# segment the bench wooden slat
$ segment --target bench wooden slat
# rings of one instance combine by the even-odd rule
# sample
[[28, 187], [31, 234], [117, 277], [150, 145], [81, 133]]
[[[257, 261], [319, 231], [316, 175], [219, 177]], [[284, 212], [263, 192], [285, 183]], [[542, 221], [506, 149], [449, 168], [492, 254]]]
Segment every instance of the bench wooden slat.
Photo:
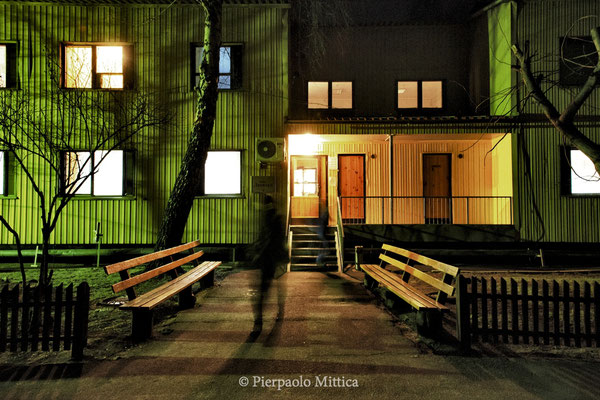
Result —
[[135, 299], [124, 304], [119, 308], [124, 309], [143, 309], [150, 310], [168, 298], [171, 297], [185, 289], [195, 282], [199, 280], [216, 268], [222, 262], [218, 261], [207, 261], [184, 274], [168, 282], [163, 285], [140, 296]]
[[173, 269], [186, 264], [198, 258], [203, 255], [203, 251], [199, 251], [181, 259], [177, 260], [146, 272], [137, 275], [128, 279], [115, 283], [112, 287], [114, 294], [134, 286], [140, 283], [162, 274]]
[[145, 255], [121, 262], [106, 266], [105, 267], [105, 272], [109, 275], [113, 273], [118, 272], [134, 267], [171, 255], [200, 245], [200, 241], [195, 241], [184, 244], [171, 248], [159, 251], [151, 254]]
[[452, 286], [440, 280], [435, 278], [428, 274], [404, 263], [394, 259], [384, 254], [380, 254], [379, 258], [384, 261], [395, 267], [400, 269], [425, 282], [439, 290], [443, 291], [449, 295], [453, 295], [455, 288]]
[[434, 260], [425, 256], [423, 256], [408, 250], [385, 244], [383, 244], [382, 249], [384, 250], [391, 251], [395, 253], [411, 259], [420, 263], [430, 266], [454, 277], [456, 277], [460, 271], [457, 267]]
[[379, 281], [382, 286], [404, 300], [417, 310], [447, 310], [446, 307], [438, 303], [426, 295], [404, 281], [400, 280], [398, 276], [388, 271], [384, 270], [377, 265], [373, 265], [373, 268], [369, 271], [371, 276], [378, 281]]
[[401, 280], [399, 276], [376, 265], [361, 265], [362, 269], [380, 283], [387, 289], [406, 301], [412, 306], [418, 310], [428, 309], [437, 310], [447, 310], [447, 307], [441, 304], [407, 283]]

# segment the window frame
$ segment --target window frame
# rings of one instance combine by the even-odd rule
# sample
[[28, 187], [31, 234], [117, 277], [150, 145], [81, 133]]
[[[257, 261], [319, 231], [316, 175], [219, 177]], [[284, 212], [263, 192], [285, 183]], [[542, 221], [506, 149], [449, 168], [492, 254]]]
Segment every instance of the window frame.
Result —
[[[401, 114], [404, 113], [413, 113], [417, 112], [424, 113], [422, 112], [435, 114], [445, 110], [446, 106], [446, 81], [443, 79], [396, 79], [394, 87], [394, 99], [396, 112]], [[417, 82], [417, 108], [400, 108], [398, 98], [398, 84], [401, 82]], [[423, 82], [441, 82], [441, 95], [442, 107], [423, 107]]]
[[0, 90], [4, 90], [19, 89], [18, 68], [19, 44], [17, 41], [8, 41], [2, 40], [0, 42], [0, 46], [6, 46], [6, 71], [7, 79], [6, 86], [0, 86]]
[[[64, 90], [108, 91], [122, 91], [133, 90], [135, 87], [135, 79], [134, 75], [135, 67], [135, 49], [133, 43], [125, 42], [61, 42], [60, 47], [60, 88]], [[66, 52], [66, 47], [91, 47], [92, 51], [92, 56], [91, 79], [92, 87], [88, 88], [78, 87], [67, 87]], [[110, 76], [110, 73], [96, 73], [97, 66], [96, 51], [97, 47], [104, 47], [123, 47], [123, 88], [101, 88], [101, 75], [105, 74]]]
[[[105, 149], [97, 149], [93, 152], [88, 149], [74, 149], [64, 150], [60, 152], [60, 165], [59, 190], [59, 194], [63, 196], [72, 196], [72, 199], [120, 199], [135, 198], [135, 151], [130, 149], [123, 149], [122, 148], [107, 150], [110, 152], [117, 151], [123, 151], [123, 168], [122, 191], [122, 195], [94, 195], [94, 177], [93, 166], [95, 162], [95, 157], [94, 153], [98, 151], [108, 151]], [[79, 152], [91, 153], [91, 161], [92, 171], [89, 177], [90, 181], [90, 193], [82, 194], [71, 194], [66, 192], [67, 166], [66, 158], [68, 153], [77, 153]]]
[[245, 198], [244, 189], [244, 178], [242, 173], [244, 164], [244, 155], [245, 151], [242, 149], [210, 149], [207, 154], [207, 160], [208, 158], [208, 153], [213, 152], [235, 152], [239, 153], [240, 159], [239, 171], [240, 173], [240, 193], [234, 194], [205, 194], [206, 172], [205, 166], [202, 167], [199, 178], [199, 183], [196, 198]]
[[[219, 49], [230, 46], [231, 50], [230, 58], [231, 64], [230, 68], [231, 72], [227, 74], [222, 74], [219, 70], [219, 77], [222, 75], [226, 75], [230, 76], [230, 88], [217, 88], [221, 92], [229, 92], [242, 91], [244, 82], [243, 75], [243, 61], [245, 50], [244, 43], [238, 42], [225, 42], [220, 45]], [[196, 86], [196, 79], [200, 74], [199, 69], [196, 71], [196, 49], [204, 46], [203, 42], [192, 42], [190, 45], [190, 58], [191, 64], [190, 68], [191, 74], [190, 82], [192, 91], [194, 91]]]
[[[355, 111], [355, 101], [354, 80], [306, 80], [306, 109], [312, 112], [326, 111], [333, 112], [340, 112]], [[345, 108], [333, 107], [333, 83], [350, 83], [352, 92], [351, 95], [351, 107]], [[313, 108], [309, 107], [310, 102], [309, 99], [309, 89], [310, 83], [327, 83], [327, 96], [328, 98], [327, 107], [317, 108]]]
[[[559, 77], [558, 81], [560, 86], [565, 87], [579, 87], [583, 86], [592, 72], [594, 67], [598, 63], [596, 58], [596, 63], [589, 70], [590, 73], [586, 75], [578, 75], [577, 72], [581, 71], [581, 67], [578, 71], [574, 71], [574, 66], [563, 58], [564, 49], [566, 48], [568, 43], [590, 42], [588, 45], [592, 47], [595, 52], [595, 48], [591, 36], [566, 36], [562, 37], [559, 37]], [[585, 55], [579, 52], [579, 50], [584, 50], [582, 45], [578, 50], [576, 57]], [[598, 82], [596, 86], [600, 85]]]
[[582, 198], [596, 198], [600, 197], [600, 193], [572, 193], [572, 184], [571, 153], [572, 150], [580, 150], [573, 146], [563, 145], [559, 146], [560, 156], [560, 194], [565, 197]]

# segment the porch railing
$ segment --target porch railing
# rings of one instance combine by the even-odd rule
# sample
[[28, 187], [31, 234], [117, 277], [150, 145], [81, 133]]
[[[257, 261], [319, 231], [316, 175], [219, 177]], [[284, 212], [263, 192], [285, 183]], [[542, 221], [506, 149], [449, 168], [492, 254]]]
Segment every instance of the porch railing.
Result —
[[494, 225], [513, 225], [513, 200], [511, 196], [470, 196], [434, 197], [412, 196], [339, 196], [342, 221], [346, 224], [471, 224]]
[[336, 248], [338, 264], [338, 272], [343, 272], [344, 264], [344, 235], [343, 220], [341, 216], [341, 212], [340, 199], [341, 198], [337, 197], [336, 208], [336, 213], [337, 217], [336, 222], [336, 235], [335, 233], [336, 241]]

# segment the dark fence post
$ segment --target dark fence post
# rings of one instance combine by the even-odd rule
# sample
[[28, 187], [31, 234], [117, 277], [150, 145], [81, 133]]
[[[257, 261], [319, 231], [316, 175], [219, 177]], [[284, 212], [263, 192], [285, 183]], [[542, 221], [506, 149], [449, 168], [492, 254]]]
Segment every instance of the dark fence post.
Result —
[[26, 351], [28, 347], [29, 339], [28, 335], [29, 329], [29, 300], [31, 289], [28, 283], [27, 285], [23, 287], [23, 291], [22, 302], [23, 306], [22, 309], [21, 332], [21, 350]]
[[459, 274], [457, 284], [456, 298], [457, 308], [457, 336], [462, 350], [465, 351], [469, 350], [471, 346], [471, 336], [469, 322], [469, 308], [470, 299], [467, 292], [467, 287], [468, 279]]
[[10, 296], [11, 306], [11, 327], [10, 350], [12, 352], [16, 352], [18, 348], [18, 327], [19, 317], [18, 319], [19, 311], [19, 306], [18, 302], [19, 298], [20, 286], [18, 283], [13, 289]]
[[59, 351], [60, 349], [61, 330], [63, 302], [62, 303], [63, 286], [61, 283], [55, 290], [54, 322], [53, 337], [53, 351]]
[[0, 352], [6, 351], [7, 345], [8, 317], [8, 306], [9, 294], [8, 285], [5, 285], [2, 290], [0, 294]]
[[74, 334], [72, 350], [72, 358], [77, 361], [83, 360], [83, 350], [87, 341], [87, 330], [89, 306], [89, 286], [86, 282], [82, 282], [77, 288], [77, 300], [75, 305], [74, 328]]

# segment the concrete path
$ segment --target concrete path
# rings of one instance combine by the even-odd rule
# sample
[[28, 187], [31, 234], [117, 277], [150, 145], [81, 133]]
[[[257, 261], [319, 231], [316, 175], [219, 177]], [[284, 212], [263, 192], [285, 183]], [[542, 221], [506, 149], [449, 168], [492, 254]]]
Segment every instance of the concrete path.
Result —
[[600, 399], [600, 363], [594, 362], [536, 359], [442, 356], [420, 353], [413, 343], [404, 337], [392, 319], [355, 280], [334, 274], [295, 272], [284, 275], [272, 290], [265, 311], [264, 329], [258, 338], [249, 337], [253, 324], [251, 300], [255, 294], [256, 270], [231, 274], [217, 287], [208, 290], [195, 309], [179, 312], [167, 327], [159, 327], [153, 340], [123, 353], [119, 359], [108, 361], [87, 360], [82, 366], [73, 364], [49, 365], [36, 368], [11, 368], [0, 366], [0, 399], [247, 399], [251, 398], [322, 399], [339, 398], [348, 399]]

